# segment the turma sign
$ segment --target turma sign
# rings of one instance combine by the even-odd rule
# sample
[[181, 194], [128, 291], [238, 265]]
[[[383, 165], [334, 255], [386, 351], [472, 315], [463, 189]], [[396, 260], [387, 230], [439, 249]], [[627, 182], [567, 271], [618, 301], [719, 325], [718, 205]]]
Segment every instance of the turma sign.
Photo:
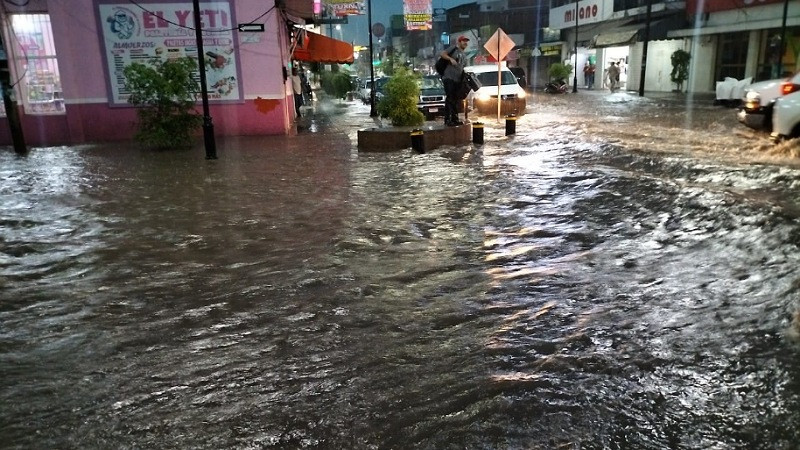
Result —
[[[613, 0], [583, 0], [578, 3], [577, 13], [578, 25], [602, 22], [611, 18], [613, 11]], [[574, 3], [551, 9], [549, 18], [550, 24], [550, 28], [557, 29], [563, 29], [575, 26], [576, 18], [576, 8]]]

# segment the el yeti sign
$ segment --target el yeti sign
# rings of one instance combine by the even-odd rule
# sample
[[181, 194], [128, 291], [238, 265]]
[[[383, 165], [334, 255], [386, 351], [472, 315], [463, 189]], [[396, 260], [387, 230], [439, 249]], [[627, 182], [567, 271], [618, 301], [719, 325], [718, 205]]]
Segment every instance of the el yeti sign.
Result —
[[[613, 0], [583, 0], [578, 3], [577, 13], [578, 25], [601, 22], [609, 19], [613, 13]], [[576, 8], [574, 3], [572, 4], [564, 5], [550, 10], [549, 27], [555, 29], [563, 29], [575, 26], [576, 16]]]
[[[186, 57], [194, 59], [204, 58], [205, 64], [209, 99], [216, 101], [242, 101], [240, 65], [234, 31], [235, 18], [231, 6], [232, 0], [204, 0], [199, 11], [203, 34], [204, 55], [198, 54], [192, 3], [184, 0], [141, 0], [137, 3], [132, 3], [127, 0], [96, 0], [98, 27], [102, 33], [101, 43], [103, 47], [108, 79], [109, 103], [113, 106], [127, 106], [130, 94], [127, 90], [124, 74], [124, 68], [133, 63], [149, 64], [155, 59], [165, 60]], [[199, 72], [194, 76], [199, 80]]]

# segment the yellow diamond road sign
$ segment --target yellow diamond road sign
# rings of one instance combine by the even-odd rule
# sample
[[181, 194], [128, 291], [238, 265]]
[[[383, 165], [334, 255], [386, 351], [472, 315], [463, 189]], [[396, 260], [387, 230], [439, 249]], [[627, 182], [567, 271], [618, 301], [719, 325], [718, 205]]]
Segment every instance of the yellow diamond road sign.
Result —
[[516, 44], [514, 42], [502, 29], [498, 28], [496, 32], [492, 36], [484, 45], [484, 47], [497, 61], [501, 61], [513, 48]]

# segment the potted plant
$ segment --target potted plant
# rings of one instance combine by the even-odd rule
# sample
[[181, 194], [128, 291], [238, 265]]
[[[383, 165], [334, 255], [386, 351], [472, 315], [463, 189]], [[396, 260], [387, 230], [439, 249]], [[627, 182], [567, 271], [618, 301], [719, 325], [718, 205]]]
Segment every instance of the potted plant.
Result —
[[378, 104], [378, 112], [382, 118], [390, 118], [393, 126], [414, 126], [421, 125], [424, 121], [425, 117], [417, 108], [420, 91], [417, 81], [417, 75], [404, 68], [400, 67], [395, 70], [395, 74], [391, 78], [386, 84], [385, 89], [385, 94]]
[[187, 57], [175, 59], [163, 60], [154, 57], [148, 64], [134, 63], [128, 65], [123, 69], [125, 87], [130, 91], [129, 103], [138, 107], [139, 129], [136, 135], [137, 140], [150, 147], [159, 148], [185, 147], [192, 144], [192, 134], [201, 126], [202, 118], [195, 109], [196, 95], [199, 89], [192, 75], [197, 69], [198, 65], [195, 59]]
[[670, 75], [671, 81], [677, 85], [675, 92], [683, 92], [683, 83], [688, 79], [689, 73], [689, 68], [690, 54], [682, 49], [679, 49], [672, 53], [671, 57], [672, 71]]
[[553, 63], [548, 69], [548, 74], [550, 77], [551, 81], [553, 81], [561, 83], [561, 82], [565, 83], [569, 76], [572, 72], [573, 67], [571, 64]]

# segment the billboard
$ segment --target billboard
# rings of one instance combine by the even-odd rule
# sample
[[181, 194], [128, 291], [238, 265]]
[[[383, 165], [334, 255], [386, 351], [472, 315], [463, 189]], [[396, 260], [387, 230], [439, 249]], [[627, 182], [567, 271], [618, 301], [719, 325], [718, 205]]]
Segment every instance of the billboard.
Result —
[[[97, 0], [98, 28], [101, 32], [111, 106], [129, 105], [127, 100], [130, 94], [125, 88], [124, 68], [131, 63], [148, 64], [153, 58], [164, 59], [187, 57], [195, 59], [202, 56], [205, 61], [208, 97], [212, 101], [242, 101], [240, 67], [234, 38], [235, 22], [229, 0], [202, 1], [201, 15], [204, 55], [198, 55], [192, 2], [163, 0], [139, 0], [136, 5], [126, 0]], [[195, 75], [199, 90], [199, 70]]]
[[341, 0], [326, 0], [325, 3], [328, 10], [328, 16], [335, 16], [339, 17], [353, 15], [360, 15], [365, 14], [365, 6], [363, 1]]
[[432, 29], [433, 15], [432, 0], [404, 0], [404, 20], [406, 30], [428, 30]]

